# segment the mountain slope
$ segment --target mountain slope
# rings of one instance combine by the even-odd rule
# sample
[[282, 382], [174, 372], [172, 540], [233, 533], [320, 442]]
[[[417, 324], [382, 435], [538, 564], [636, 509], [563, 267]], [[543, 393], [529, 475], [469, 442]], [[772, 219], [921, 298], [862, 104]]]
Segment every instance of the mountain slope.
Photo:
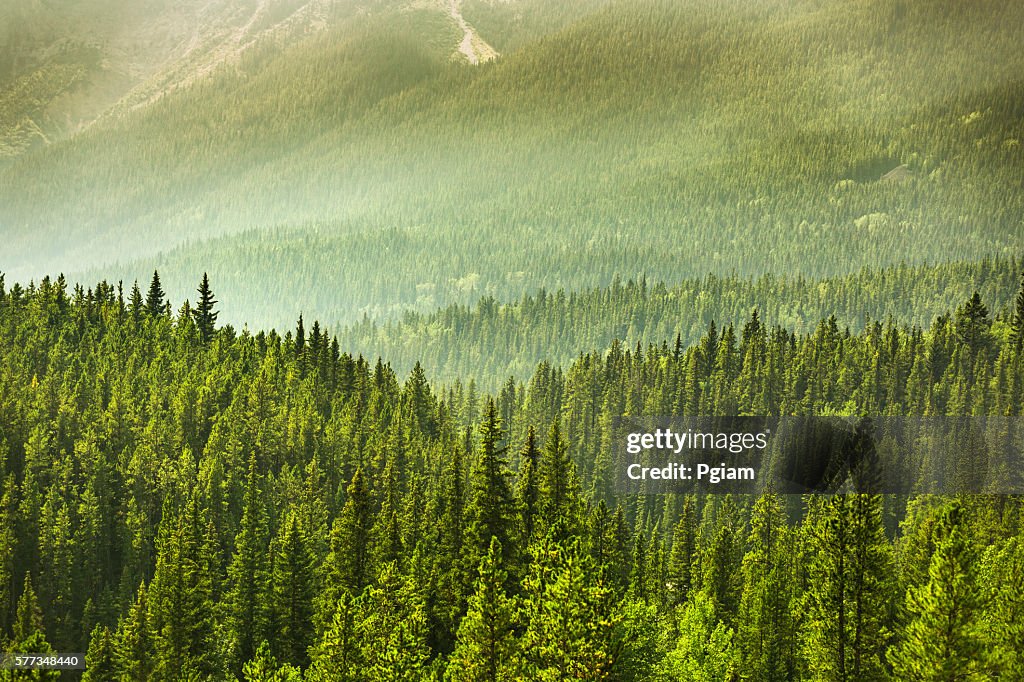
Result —
[[[345, 282], [329, 319], [323, 307], [298, 307], [332, 322], [358, 318], [363, 311], [390, 313], [411, 305], [427, 309], [489, 293], [507, 300], [537, 287], [572, 288], [608, 285], [616, 274], [670, 282], [708, 272], [833, 274], [904, 260], [934, 261], [1014, 254], [1022, 245], [1021, 155], [1024, 60], [1015, 46], [1024, 41], [1024, 7], [1010, 2], [806, 2], [617, 2], [601, 6], [474, 69], [451, 59], [460, 31], [443, 13], [407, 11], [364, 20], [359, 31], [327, 31], [293, 45], [255, 51], [235, 69], [226, 69], [145, 109], [19, 159], [0, 173], [0, 231], [9, 247], [3, 267], [24, 279], [44, 269], [70, 271], [119, 260], [102, 272], [131, 281], [160, 267], [172, 281], [191, 282], [196, 271], [217, 270], [220, 290], [257, 296], [246, 313], [265, 320], [286, 312], [260, 283], [282, 276]], [[446, 24], [452, 35], [431, 44]]]

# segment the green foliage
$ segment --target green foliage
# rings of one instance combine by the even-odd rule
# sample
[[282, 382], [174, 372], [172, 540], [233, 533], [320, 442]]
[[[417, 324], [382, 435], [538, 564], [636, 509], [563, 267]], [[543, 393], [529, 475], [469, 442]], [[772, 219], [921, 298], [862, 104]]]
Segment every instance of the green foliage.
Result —
[[984, 639], [985, 628], [980, 619], [984, 609], [984, 594], [978, 580], [976, 549], [970, 536], [965, 507], [953, 501], [943, 512], [939, 524], [937, 546], [929, 567], [927, 584], [909, 590], [907, 594], [907, 608], [910, 618], [902, 644], [892, 653], [894, 673], [904, 680], [983, 680], [991, 677]]
[[699, 591], [682, 608], [676, 629], [680, 634], [674, 646], [667, 654], [659, 669], [660, 678], [666, 680], [677, 680], [681, 679], [708, 682], [732, 679], [739, 665], [739, 655], [734, 639], [734, 630], [715, 618], [715, 603], [705, 591]]
[[517, 632], [519, 615], [517, 601], [504, 593], [507, 574], [502, 568], [501, 547], [496, 537], [492, 539], [488, 553], [481, 562], [474, 595], [470, 598], [467, 612], [460, 625], [455, 649], [448, 661], [446, 679], [455, 682], [493, 682], [518, 679], [517, 672], [521, 655]]
[[[1024, 369], [1005, 310], [982, 317], [987, 347], [969, 362], [970, 340], [956, 315], [941, 314], [926, 328], [871, 321], [854, 333], [825, 318], [810, 333], [794, 334], [750, 314], [741, 328], [715, 326], [694, 344], [611, 345], [582, 355], [564, 369], [541, 363], [527, 382], [507, 381], [497, 397], [479, 393], [473, 383], [431, 384], [419, 370], [402, 383], [388, 364], [352, 357], [315, 323], [287, 336], [220, 328], [204, 343], [191, 319], [172, 314], [165, 299], [153, 318], [107, 283], [68, 292], [66, 281], [44, 279], [37, 285], [4, 284], [0, 298], [0, 475], [0, 531], [13, 547], [0, 567], [19, 580], [4, 593], [4, 647], [95, 649], [97, 673], [115, 680], [262, 678], [359, 681], [404, 678], [624, 679], [878, 679], [898, 672], [926, 677], [946, 663], [968, 674], [1013, 676], [1020, 636], [1019, 541], [1020, 499], [985, 495], [967, 499], [955, 525], [944, 498], [880, 496], [864, 492], [808, 500], [709, 496], [623, 496], [613, 488], [613, 415], [624, 414], [724, 413], [738, 406], [771, 414], [1020, 414]], [[953, 633], [933, 634], [950, 600], [960, 600]], [[996, 427], [982, 434], [993, 447], [1018, 447]], [[931, 471], [923, 460], [907, 462], [912, 471]]]

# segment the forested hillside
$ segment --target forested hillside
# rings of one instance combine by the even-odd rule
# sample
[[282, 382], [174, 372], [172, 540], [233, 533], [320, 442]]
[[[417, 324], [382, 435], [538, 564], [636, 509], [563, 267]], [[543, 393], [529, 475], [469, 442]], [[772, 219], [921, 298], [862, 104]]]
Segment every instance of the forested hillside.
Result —
[[[267, 44], [144, 109], [95, 126], [70, 140], [25, 154], [0, 170], [0, 233], [6, 242], [4, 270], [24, 280], [42, 270], [73, 272], [116, 261], [101, 276], [141, 282], [158, 266], [176, 298], [187, 297], [195, 271], [208, 270], [226, 299], [250, 291], [256, 300], [243, 317], [270, 309], [278, 292], [251, 285], [275, 272], [321, 281], [348, 271], [359, 284], [337, 292], [345, 310], [381, 318], [415, 305], [424, 311], [486, 295], [513, 301], [527, 291], [609, 286], [614, 277], [672, 282], [713, 272], [749, 276], [768, 272], [828, 276], [905, 261], [934, 262], [1018, 253], [1023, 232], [1020, 193], [1024, 8], [1014, 1], [737, 2], [610, 2], [553, 11], [549, 33], [522, 19], [536, 3], [464, 7], [471, 21], [533, 36], [513, 38], [499, 60], [475, 66], [451, 57], [460, 35], [447, 14], [424, 10], [364, 16], [360, 22], [283, 45]], [[309, 315], [337, 324], [325, 309], [297, 305]]]
[[88, 650], [88, 679], [393, 680], [400, 670], [404, 679], [672, 680], [685, 679], [1014, 679], [1021, 674], [1022, 583], [1021, 504], [1016, 497], [902, 498], [864, 493], [826, 497], [617, 496], [611, 488], [610, 417], [625, 414], [870, 414], [1019, 416], [1024, 400], [1024, 286], [1003, 321], [975, 295], [924, 327], [874, 322], [855, 335], [824, 319], [807, 335], [765, 325], [756, 314], [676, 350], [669, 343], [588, 353], [563, 370], [541, 364], [525, 384], [513, 382], [491, 397], [458, 384], [432, 385], [419, 367], [403, 380], [384, 364], [350, 356], [318, 328], [282, 336], [217, 327], [217, 302], [204, 276], [197, 304], [173, 313], [158, 285], [146, 292], [123, 292], [107, 284], [68, 292], [62, 280], [0, 287], [0, 545], [0, 621], [6, 650]]
[[[670, 286], [644, 281], [614, 282], [611, 287], [578, 292], [540, 292], [505, 305], [488, 296], [471, 306], [452, 306], [425, 314], [407, 312], [399, 320], [380, 323], [369, 318], [338, 332], [342, 346], [367, 357], [386, 357], [396, 370], [405, 374], [419, 362], [430, 376], [446, 381], [475, 379], [478, 387], [494, 389], [510, 375], [525, 376], [541, 361], [565, 368], [582, 353], [607, 348], [616, 339], [628, 346], [673, 340], [686, 346], [697, 343], [713, 322], [719, 328], [742, 325], [756, 308], [766, 326], [780, 325], [798, 334], [811, 333], [823, 317], [835, 316], [838, 326], [860, 331], [870, 322], [891, 319], [923, 327], [977, 290], [994, 314], [1006, 311], [1014, 297], [1023, 263], [1013, 258], [924, 266], [898, 266], [819, 280], [768, 274], [756, 279], [710, 276]], [[290, 300], [284, 293], [277, 300]]]

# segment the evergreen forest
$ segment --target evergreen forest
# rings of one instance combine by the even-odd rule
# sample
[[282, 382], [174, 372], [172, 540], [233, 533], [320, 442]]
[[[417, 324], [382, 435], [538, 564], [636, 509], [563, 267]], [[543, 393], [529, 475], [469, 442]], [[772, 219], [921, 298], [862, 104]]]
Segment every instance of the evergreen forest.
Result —
[[63, 279], [0, 286], [0, 543], [0, 624], [8, 651], [87, 651], [87, 680], [852, 680], [1021, 679], [1024, 509], [1018, 496], [746, 495], [620, 495], [614, 489], [610, 423], [615, 414], [867, 414], [1019, 416], [1024, 402], [1024, 276], [1011, 304], [994, 309], [976, 293], [925, 325], [872, 321], [856, 334], [829, 317], [801, 334], [762, 322], [756, 308], [741, 325], [711, 323], [699, 341], [591, 350], [563, 368], [541, 362], [531, 376], [486, 394], [461, 383], [432, 384], [419, 364], [400, 377], [386, 363], [348, 354], [315, 322], [280, 335], [221, 326], [211, 280], [202, 277], [194, 305], [171, 306], [155, 273], [146, 292], [107, 284], [70, 288]]
[[[0, 0], [0, 681], [175, 682], [972, 682], [1024, 680], [1024, 467], [995, 467], [1024, 453], [1024, 11], [1016, 0]], [[624, 485], [623, 422], [669, 419], [795, 418], [862, 429], [873, 420], [970, 424], [932, 454], [929, 439], [856, 441], [858, 458], [897, 454], [906, 490], [884, 490], [854, 471], [842, 487], [677, 489]], [[84, 654], [85, 670], [14, 669], [10, 656]], [[805, 449], [798, 465], [831, 467], [847, 451]], [[958, 486], [938, 487], [947, 454], [956, 467]]]

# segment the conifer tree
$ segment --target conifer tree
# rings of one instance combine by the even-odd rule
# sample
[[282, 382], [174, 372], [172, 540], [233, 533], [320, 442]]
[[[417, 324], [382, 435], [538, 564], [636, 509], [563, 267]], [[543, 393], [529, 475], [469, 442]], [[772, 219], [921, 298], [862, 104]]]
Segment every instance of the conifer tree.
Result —
[[697, 513], [694, 495], [687, 495], [684, 500], [681, 515], [672, 535], [672, 545], [667, 569], [668, 577], [667, 588], [669, 592], [668, 598], [671, 604], [677, 606], [685, 602], [694, 584], [693, 575], [694, 559], [697, 553]]
[[803, 635], [803, 655], [813, 679], [830, 680], [867, 680], [882, 679], [884, 675], [883, 655], [887, 642], [888, 627], [891, 621], [892, 583], [891, 549], [886, 541], [881, 516], [881, 498], [877, 495], [859, 493], [812, 500], [804, 526], [807, 533], [811, 560], [808, 569], [809, 587], [804, 599], [808, 625]]
[[991, 324], [988, 307], [982, 302], [979, 294], [976, 290], [971, 298], [957, 309], [955, 326], [957, 339], [969, 349], [972, 356], [988, 343], [988, 331]]
[[743, 586], [737, 629], [737, 643], [740, 651], [744, 677], [772, 682], [792, 679], [795, 667], [793, 658], [795, 637], [790, 609], [790, 592], [794, 577], [789, 568], [790, 538], [779, 496], [769, 492], [759, 496], [752, 510], [749, 544], [750, 548], [744, 557], [742, 566]]
[[527, 437], [520, 455], [520, 466], [518, 471], [515, 495], [523, 530], [524, 548], [533, 540], [538, 520], [539, 478], [538, 467], [540, 456], [536, 441], [536, 435], [534, 427], [530, 425], [527, 432]]
[[310, 651], [311, 665], [307, 673], [308, 682], [355, 682], [361, 679], [360, 674], [363, 664], [361, 653], [361, 643], [357, 629], [357, 617], [362, 609], [362, 602], [347, 592], [342, 592], [338, 599], [336, 609], [319, 642]]
[[216, 330], [215, 326], [218, 313], [213, 308], [217, 302], [210, 287], [208, 276], [204, 271], [202, 280], [197, 291], [199, 295], [193, 315], [202, 343], [208, 343], [213, 337]]
[[579, 488], [575, 465], [568, 451], [568, 445], [562, 436], [559, 422], [556, 418], [552, 423], [540, 462], [538, 474], [538, 504], [544, 524], [543, 530], [557, 528], [557, 534], [562, 537], [577, 533], [578, 520], [577, 515]]
[[511, 474], [508, 468], [501, 428], [493, 399], [488, 399], [482, 423], [480, 427], [481, 439], [480, 453], [472, 470], [471, 479], [470, 503], [467, 512], [472, 551], [467, 558], [478, 563], [486, 553], [492, 537], [497, 538], [503, 547], [511, 547], [510, 537], [513, 503], [509, 480]]
[[530, 575], [524, 583], [528, 624], [521, 644], [524, 657], [523, 678], [554, 682], [567, 679], [588, 680], [610, 680], [616, 657], [614, 634], [623, 617], [613, 606], [611, 590], [596, 579], [597, 573], [588, 555], [581, 553], [576, 539], [568, 548], [547, 539], [534, 546]]
[[370, 543], [373, 521], [371, 501], [362, 470], [356, 469], [347, 487], [347, 498], [340, 513], [333, 522], [330, 539], [330, 551], [324, 563], [322, 583], [324, 587], [319, 600], [318, 617], [323, 626], [330, 622], [341, 594], [346, 591], [354, 596], [360, 594], [368, 582], [371, 562], [371, 551]]
[[115, 653], [115, 641], [108, 627], [97, 625], [92, 631], [86, 656], [87, 669], [81, 678], [83, 682], [105, 682], [117, 679], [118, 669]]
[[164, 313], [166, 303], [164, 291], [162, 287], [158, 272], [155, 269], [148, 291], [146, 301], [146, 310], [150, 317], [158, 317]]
[[427, 625], [424, 607], [411, 582], [399, 573], [394, 564], [387, 564], [381, 570], [375, 586], [369, 589], [361, 619], [358, 625], [358, 633], [361, 643], [362, 674], [366, 682], [418, 682], [424, 675], [430, 653], [426, 642]]
[[475, 594], [470, 598], [468, 610], [460, 625], [455, 649], [448, 662], [446, 678], [452, 682], [493, 682], [518, 679], [516, 667], [518, 663], [517, 636], [515, 630], [517, 623], [517, 606], [514, 599], [510, 599], [504, 590], [508, 575], [501, 567], [501, 548], [497, 538], [492, 538], [491, 545], [480, 566]]
[[1020, 286], [1014, 304], [1011, 321], [1011, 327], [1013, 334], [1014, 347], [1019, 355], [1024, 353], [1024, 274], [1022, 272]]
[[228, 585], [225, 597], [226, 615], [226, 634], [236, 668], [253, 657], [259, 644], [268, 634], [269, 616], [267, 612], [269, 568], [267, 559], [268, 545], [268, 534], [266, 514], [259, 485], [260, 476], [257, 468], [255, 452], [250, 454], [242, 502], [242, 515], [239, 529], [235, 537], [235, 551], [227, 571]]
[[290, 665], [281, 666], [271, 653], [269, 644], [264, 640], [254, 654], [253, 658], [245, 663], [242, 668], [244, 682], [302, 682], [302, 673], [297, 667]]
[[130, 294], [129, 305], [129, 312], [131, 313], [133, 321], [137, 323], [140, 321], [141, 317], [146, 311], [137, 279], [133, 284], [133, 286]]
[[272, 605], [273, 649], [281, 660], [304, 667], [308, 664], [307, 650], [313, 642], [313, 603], [315, 595], [314, 568], [307, 537], [298, 519], [297, 513], [293, 510], [289, 514], [278, 537], [275, 550], [271, 581], [272, 591]]
[[[13, 636], [6, 648], [6, 653], [32, 653], [51, 654], [53, 650], [46, 637], [42, 613], [30, 577], [26, 573], [22, 593], [18, 600], [14, 625], [12, 632]], [[10, 669], [0, 669], [0, 682], [13, 682], [23, 680], [60, 680], [61, 672], [53, 670], [40, 670], [18, 671]]]
[[118, 680], [144, 680], [149, 678], [153, 651], [148, 620], [148, 611], [145, 582], [139, 586], [136, 598], [130, 607], [126, 616], [122, 618], [118, 626], [115, 643], [115, 657], [119, 673]]
[[977, 552], [972, 541], [965, 508], [955, 500], [943, 511], [938, 530], [940, 537], [928, 571], [928, 582], [907, 592], [907, 608], [910, 619], [892, 656], [894, 673], [901, 679], [913, 682], [927, 680], [986, 680], [991, 678], [984, 640], [984, 597], [977, 581]]
[[735, 642], [734, 631], [715, 617], [715, 603], [705, 591], [701, 589], [693, 595], [681, 609], [676, 629], [679, 635], [674, 647], [665, 657], [658, 667], [663, 680], [685, 680], [697, 682], [716, 682], [736, 679], [739, 666], [739, 653]]
[[186, 501], [182, 510], [175, 510], [168, 495], [165, 502], [158, 540], [156, 570], [147, 596], [148, 620], [153, 635], [155, 652], [152, 679], [173, 681], [184, 676], [210, 674], [215, 666], [213, 658], [213, 607], [211, 577], [208, 573], [199, 531], [200, 510], [194, 497]]

